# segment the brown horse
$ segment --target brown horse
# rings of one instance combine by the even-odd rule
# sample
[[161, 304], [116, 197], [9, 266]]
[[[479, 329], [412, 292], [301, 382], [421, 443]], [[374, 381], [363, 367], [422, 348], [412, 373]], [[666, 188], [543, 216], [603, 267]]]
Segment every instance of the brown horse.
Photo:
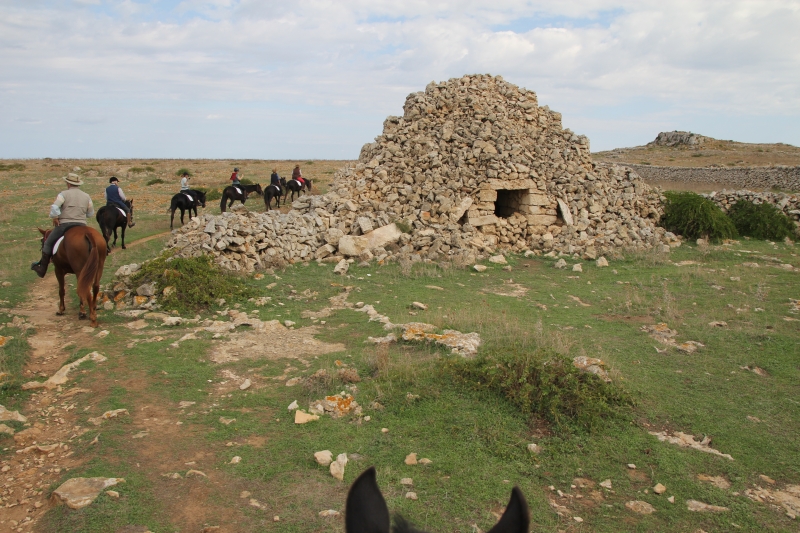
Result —
[[[52, 259], [56, 277], [59, 284], [59, 293], [60, 301], [57, 315], [63, 315], [65, 311], [65, 274], [75, 274], [78, 281], [77, 292], [80, 299], [79, 319], [86, 319], [85, 305], [89, 307], [89, 316], [92, 327], [97, 327], [97, 315], [96, 306], [100, 283], [107, 254], [106, 243], [103, 236], [96, 230], [88, 226], [76, 226], [67, 230], [62, 241]], [[43, 243], [52, 230], [45, 230], [39, 229]]]

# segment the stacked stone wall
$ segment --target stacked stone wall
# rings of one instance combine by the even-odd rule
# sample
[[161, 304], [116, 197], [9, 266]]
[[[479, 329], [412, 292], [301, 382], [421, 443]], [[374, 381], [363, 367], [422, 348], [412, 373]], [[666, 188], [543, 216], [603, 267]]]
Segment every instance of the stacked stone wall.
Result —
[[628, 166], [646, 181], [651, 182], [711, 183], [736, 188], [766, 190], [775, 188], [786, 191], [800, 191], [800, 167], [779, 166], [773, 167], [721, 168], [712, 167], [696, 168], [667, 167], [631, 164]]

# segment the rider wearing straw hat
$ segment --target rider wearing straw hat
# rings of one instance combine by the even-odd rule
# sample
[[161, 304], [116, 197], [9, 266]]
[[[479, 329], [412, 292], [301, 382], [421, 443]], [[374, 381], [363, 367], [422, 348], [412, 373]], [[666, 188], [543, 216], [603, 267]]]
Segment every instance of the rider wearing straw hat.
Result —
[[85, 226], [87, 218], [93, 216], [94, 210], [91, 197], [79, 189], [83, 182], [78, 175], [70, 173], [63, 178], [67, 185], [67, 189], [59, 193], [51, 207], [49, 215], [55, 226], [45, 241], [42, 248], [42, 256], [40, 260], [32, 264], [31, 269], [42, 279], [46, 273], [53, 251], [53, 245], [72, 227], [81, 225]]

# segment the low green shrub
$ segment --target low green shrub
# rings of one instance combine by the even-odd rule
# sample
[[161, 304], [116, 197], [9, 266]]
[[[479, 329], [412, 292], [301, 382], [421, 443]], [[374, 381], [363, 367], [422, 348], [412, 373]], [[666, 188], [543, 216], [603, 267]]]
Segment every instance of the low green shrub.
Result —
[[12, 163], [10, 164], [0, 164], [0, 171], [21, 171], [25, 170], [25, 165], [20, 163]]
[[247, 178], [243, 178], [239, 180], [242, 185], [253, 185], [254, 183], [253, 181]]
[[160, 297], [159, 300], [163, 307], [170, 310], [175, 309], [181, 312], [194, 312], [206, 309], [222, 297], [227, 300], [247, 298], [255, 295], [255, 291], [248, 286], [244, 278], [225, 272], [212, 262], [209, 256], [189, 258], [170, 256], [168, 252], [159, 257], [142, 265], [142, 267], [132, 278], [133, 285], [137, 286], [144, 283], [156, 283], [157, 294], [162, 294], [164, 289], [171, 286], [175, 289]]
[[785, 213], [772, 204], [766, 202], [758, 204], [745, 200], [740, 200], [729, 209], [728, 214], [740, 235], [765, 240], [777, 240], [795, 236], [795, 225]]
[[409, 222], [403, 219], [399, 219], [394, 222], [397, 228], [403, 233], [409, 234], [411, 233], [413, 229]]
[[155, 179], [148, 180], [146, 184], [146, 185], [151, 186], [151, 185], [162, 184], [166, 182], [163, 179], [159, 178], [153, 178]]
[[581, 371], [574, 366], [569, 358], [548, 349], [539, 348], [525, 353], [510, 351], [489, 353], [472, 360], [449, 358], [443, 363], [446, 377], [479, 390], [483, 390], [502, 395], [520, 410], [523, 415], [542, 418], [561, 431], [592, 431], [602, 426], [604, 422], [622, 413], [626, 407], [634, 405], [631, 396], [619, 386], [606, 382], [593, 374]]
[[189, 177], [193, 176], [193, 174], [189, 169], [185, 168], [179, 168], [175, 173], [175, 175], [181, 177], [186, 173]]
[[664, 205], [664, 213], [660, 222], [663, 228], [689, 239], [703, 238], [715, 241], [737, 237], [737, 231], [731, 219], [711, 200], [695, 193], [686, 191], [681, 192], [670, 191], [665, 193], [666, 201]]
[[219, 200], [222, 196], [221, 190], [217, 189], [207, 189], [203, 187], [194, 187], [195, 190], [198, 190], [206, 193], [206, 200], [207, 202], [215, 200]]

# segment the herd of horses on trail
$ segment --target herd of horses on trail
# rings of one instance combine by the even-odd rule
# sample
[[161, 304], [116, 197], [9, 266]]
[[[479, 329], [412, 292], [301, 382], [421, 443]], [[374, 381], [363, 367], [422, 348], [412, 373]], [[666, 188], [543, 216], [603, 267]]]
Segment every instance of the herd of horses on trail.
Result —
[[[97, 327], [97, 317], [96, 306], [100, 282], [106, 257], [117, 244], [118, 230], [121, 230], [121, 248], [126, 250], [125, 239], [126, 228], [135, 226], [133, 200], [127, 199], [125, 203], [131, 215], [126, 214], [119, 206], [107, 205], [98, 209], [95, 217], [100, 228], [100, 232], [88, 226], [77, 226], [69, 229], [60, 241], [52, 257], [56, 277], [58, 281], [60, 302], [57, 315], [63, 315], [65, 311], [65, 274], [75, 274], [78, 279], [78, 295], [80, 299], [79, 319], [87, 318], [87, 307], [92, 327]], [[280, 178], [281, 186], [270, 185], [263, 189], [260, 184], [231, 185], [224, 188], [220, 203], [220, 210], [224, 213], [236, 200], [244, 204], [251, 193], [263, 197], [266, 209], [270, 211], [273, 198], [278, 209], [283, 198], [283, 205], [291, 192], [291, 202], [304, 191], [311, 191], [311, 180], [305, 178], [303, 184], [293, 179]], [[203, 190], [191, 189], [174, 194], [170, 204], [170, 229], [173, 229], [176, 210], [180, 210], [180, 221], [184, 225], [184, 214], [188, 211], [190, 219], [198, 214], [198, 206], [206, 208], [206, 194]], [[43, 243], [51, 231], [39, 229]]]

